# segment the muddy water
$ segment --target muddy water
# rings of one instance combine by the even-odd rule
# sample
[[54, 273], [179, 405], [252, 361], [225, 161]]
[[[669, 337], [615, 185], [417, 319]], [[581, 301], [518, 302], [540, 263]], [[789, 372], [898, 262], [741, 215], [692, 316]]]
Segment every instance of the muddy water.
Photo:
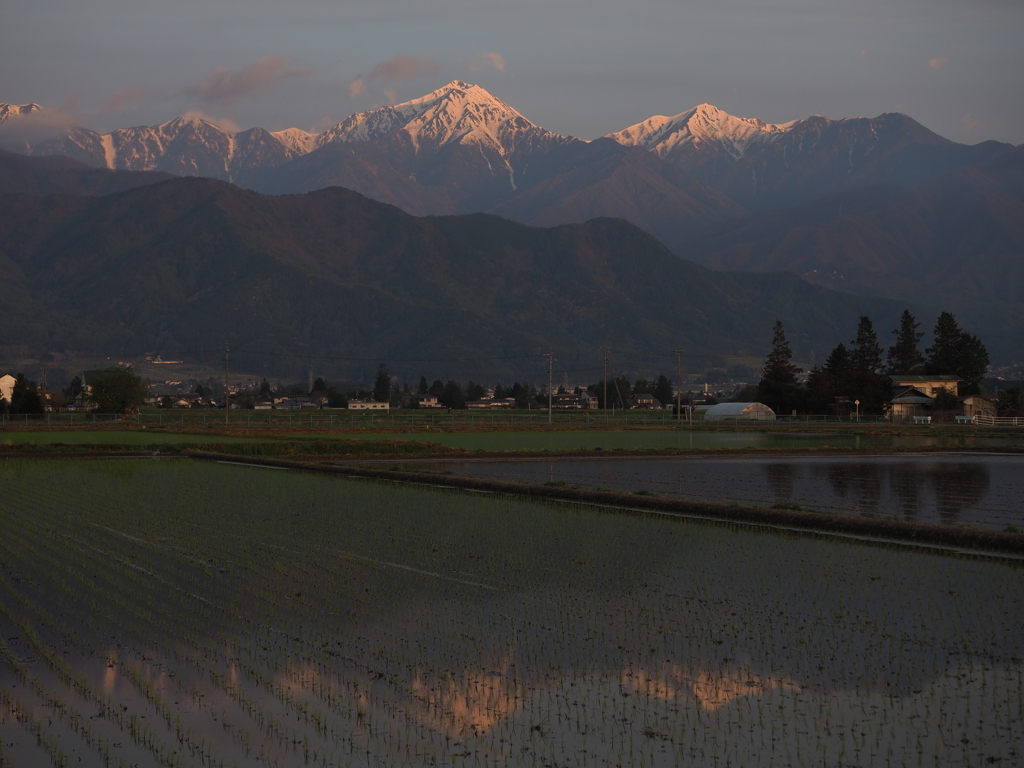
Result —
[[643, 491], [697, 500], [759, 505], [790, 504], [821, 511], [952, 525], [965, 524], [1003, 529], [1009, 525], [1024, 528], [1024, 455], [923, 454], [869, 457], [771, 457], [701, 458], [681, 457], [492, 461], [431, 463], [428, 468], [473, 476], [532, 483], [559, 482], [590, 488], [602, 488], [622, 492]]

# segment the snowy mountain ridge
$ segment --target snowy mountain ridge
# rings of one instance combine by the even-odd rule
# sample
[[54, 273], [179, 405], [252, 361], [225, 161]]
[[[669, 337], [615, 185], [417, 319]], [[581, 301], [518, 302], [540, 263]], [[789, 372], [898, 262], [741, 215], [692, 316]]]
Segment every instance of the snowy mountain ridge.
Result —
[[39, 104], [33, 103], [22, 105], [17, 105], [0, 102], [0, 123], [12, 118], [28, 115], [43, 110]]
[[[332, 143], [370, 142], [398, 135], [412, 146], [416, 154], [435, 151], [451, 143], [484, 146], [506, 159], [518, 146], [543, 140], [566, 141], [572, 140], [541, 128], [481, 87], [455, 80], [444, 87], [411, 101], [355, 114], [321, 133], [311, 133], [295, 127], [269, 133], [257, 127], [233, 134], [204, 119], [193, 116], [179, 117], [158, 125], [129, 127], [102, 134], [82, 128], [70, 128], [58, 139], [49, 139], [31, 147], [31, 154], [66, 154], [89, 164], [110, 169], [161, 170], [188, 175], [209, 175], [234, 181], [239, 167], [254, 168], [253, 143], [265, 144], [258, 159], [275, 166]], [[43, 109], [38, 105], [17, 106], [0, 103], [0, 121]]]
[[[52, 123], [38, 105], [0, 105], [5, 148], [27, 155], [65, 155], [94, 167], [213, 177], [270, 194], [301, 193], [332, 186], [345, 187], [420, 215], [495, 210], [516, 198], [519, 202], [501, 213], [533, 222], [580, 221], [602, 215], [630, 215], [645, 222], [656, 213], [665, 222], [704, 216], [736, 215], [736, 205], [748, 211], [795, 204], [829, 193], [871, 184], [911, 185], [989, 157], [1009, 147], [992, 141], [970, 146], [948, 141], [901, 113], [835, 120], [817, 115], [779, 125], [735, 116], [706, 103], [672, 116], [658, 115], [592, 142], [548, 132], [478, 85], [457, 80], [416, 99], [357, 113], [317, 134], [292, 127], [272, 133], [258, 127], [234, 133], [196, 115], [185, 115], [155, 126], [135, 126], [102, 134], [82, 128], [44, 126], [45, 134], [35, 132], [36, 124]], [[12, 122], [25, 115], [25, 131], [13, 130]]]
[[481, 87], [460, 81], [455, 81], [424, 96], [404, 103], [356, 114], [317, 136], [317, 146], [333, 142], [371, 141], [400, 132], [406, 135], [416, 151], [437, 149], [450, 143], [478, 144], [487, 145], [504, 157], [511, 153], [525, 134], [540, 132], [554, 138], [564, 138], [538, 127], [517, 111]]
[[[185, 115], [155, 126], [135, 126], [101, 134], [82, 128], [69, 128], [64, 137], [31, 146], [31, 154], [68, 154], [92, 165], [113, 169], [160, 170], [199, 176], [214, 163], [214, 176], [234, 180], [241, 153], [248, 168], [253, 166], [253, 142], [265, 144], [257, 159], [278, 165], [332, 143], [348, 144], [396, 137], [408, 143], [416, 154], [435, 151], [451, 143], [484, 147], [507, 159], [518, 148], [577, 140], [537, 126], [512, 107], [480, 86], [456, 80], [420, 98], [355, 114], [317, 134], [294, 128], [271, 132], [255, 127], [235, 134], [199, 117]], [[672, 116], [658, 115], [606, 136], [625, 146], [647, 149], [661, 159], [712, 152], [738, 160], [757, 148], [773, 143], [807, 120], [772, 125], [756, 118], [737, 118], [708, 103]], [[38, 104], [16, 105], [0, 103], [0, 122], [42, 110]], [[829, 125], [842, 122], [816, 116], [807, 119]], [[204, 159], [183, 157], [190, 152], [199, 154]]]
[[638, 146], [653, 152], [660, 158], [665, 158], [691, 147], [702, 148], [710, 144], [719, 146], [735, 159], [742, 157], [752, 147], [769, 143], [784, 135], [801, 121], [794, 121], [783, 124], [769, 124], [757, 118], [741, 118], [733, 116], [710, 104], [702, 104], [690, 110], [673, 116], [654, 116], [642, 122], [607, 136], [626, 146]]

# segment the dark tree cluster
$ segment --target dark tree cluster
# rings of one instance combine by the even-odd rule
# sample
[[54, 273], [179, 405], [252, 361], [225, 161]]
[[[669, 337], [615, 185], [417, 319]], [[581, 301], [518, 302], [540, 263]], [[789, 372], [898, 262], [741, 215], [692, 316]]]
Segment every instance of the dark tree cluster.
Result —
[[90, 398], [96, 405], [100, 413], [128, 414], [137, 412], [144, 403], [149, 390], [149, 384], [130, 367], [112, 367], [108, 368], [91, 380]]
[[859, 412], [866, 414], [883, 414], [892, 395], [891, 375], [953, 375], [960, 379], [959, 395], [977, 394], [989, 363], [988, 351], [978, 338], [961, 329], [952, 313], [944, 312], [939, 316], [933, 334], [933, 343], [922, 355], [919, 345], [924, 336], [910, 311], [903, 311], [899, 328], [892, 331], [896, 342], [884, 353], [870, 318], [860, 317], [855, 337], [848, 346], [841, 342], [831, 352], [823, 365], [812, 367], [803, 386], [796, 380], [800, 369], [792, 363], [792, 352], [780, 320], [776, 322], [771, 352], [767, 358], [757, 390], [758, 399], [779, 413], [799, 412], [820, 414], [852, 410], [859, 400]]

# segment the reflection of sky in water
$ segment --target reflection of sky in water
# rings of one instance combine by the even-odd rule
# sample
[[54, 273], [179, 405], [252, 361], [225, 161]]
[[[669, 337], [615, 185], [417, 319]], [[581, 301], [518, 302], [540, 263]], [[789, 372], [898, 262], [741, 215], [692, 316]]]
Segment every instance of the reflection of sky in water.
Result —
[[1024, 525], [1024, 456], [909, 455], [870, 457], [741, 457], [735, 458], [637, 457], [591, 460], [570, 459], [463, 462], [451, 461], [430, 465], [463, 474], [533, 483], [558, 482], [632, 492], [641, 490], [693, 499], [761, 505], [796, 504], [810, 509], [876, 517], [891, 517], [913, 521], [979, 525], [1001, 529], [1008, 525]]

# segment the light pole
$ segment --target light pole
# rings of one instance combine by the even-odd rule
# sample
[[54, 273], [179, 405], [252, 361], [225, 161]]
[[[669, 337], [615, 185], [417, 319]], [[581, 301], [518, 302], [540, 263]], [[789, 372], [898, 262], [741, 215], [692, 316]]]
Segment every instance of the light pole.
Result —
[[858, 398], [856, 401], [855, 399], [856, 413], [856, 420], [859, 425], [860, 418], [859, 420], [859, 408], [860, 402]]
[[675, 350], [677, 360], [676, 398], [676, 406], [677, 424], [681, 422], [681, 355], [684, 350], [679, 349]]

